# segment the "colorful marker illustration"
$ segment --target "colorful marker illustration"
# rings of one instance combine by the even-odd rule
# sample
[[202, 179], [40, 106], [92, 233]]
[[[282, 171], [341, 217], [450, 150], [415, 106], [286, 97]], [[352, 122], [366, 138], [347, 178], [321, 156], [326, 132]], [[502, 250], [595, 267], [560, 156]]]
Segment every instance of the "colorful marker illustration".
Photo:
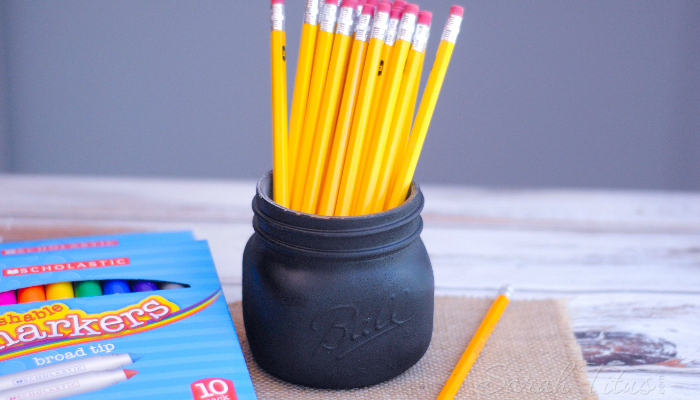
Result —
[[81, 298], [84, 297], [89, 297], [102, 296], [103, 294], [101, 284], [97, 281], [82, 281], [75, 283], [75, 297]]
[[92, 356], [31, 369], [2, 376], [0, 376], [0, 393], [4, 395], [3, 391], [16, 388], [23, 386], [32, 385], [69, 376], [87, 373], [113, 370], [133, 363], [140, 359], [140, 355], [128, 353], [116, 354]]
[[95, 391], [108, 387], [126, 380], [136, 375], [139, 371], [124, 369], [118, 369], [109, 371], [89, 372], [29, 385], [0, 392], [0, 399], [5, 400], [27, 399], [38, 400], [53, 400]]
[[73, 286], [70, 282], [60, 282], [58, 283], [47, 284], [45, 288], [46, 298], [48, 300], [54, 300], [74, 298], [75, 297], [74, 293]]
[[103, 294], [106, 295], [117, 294], [130, 293], [131, 291], [129, 284], [126, 280], [111, 280], [103, 282]]
[[140, 280], [138, 281], [134, 281], [132, 285], [132, 292], [143, 292], [159, 290], [159, 288], [157, 284], [153, 282], [149, 281], [144, 281]]
[[173, 289], [178, 289], [186, 287], [182, 284], [170, 282], [164, 282], [160, 284], [160, 289], [164, 290]]
[[0, 292], [0, 306], [9, 305], [20, 303], [28, 303], [49, 300], [54, 300], [89, 297], [136, 292], [143, 292], [170, 289], [177, 289], [189, 287], [180, 283], [168, 282], [159, 282], [140, 280], [130, 282], [126, 280], [108, 280], [103, 282], [95, 281], [63, 282], [34, 286], [20, 289], [13, 291]]
[[17, 294], [17, 299], [19, 304], [26, 303], [37, 302], [46, 300], [45, 290], [43, 285], [37, 285], [39, 286], [25, 287], [27, 288], [18, 289]]
[[8, 291], [0, 293], [0, 306], [17, 304], [17, 300], [16, 296], [15, 291]]

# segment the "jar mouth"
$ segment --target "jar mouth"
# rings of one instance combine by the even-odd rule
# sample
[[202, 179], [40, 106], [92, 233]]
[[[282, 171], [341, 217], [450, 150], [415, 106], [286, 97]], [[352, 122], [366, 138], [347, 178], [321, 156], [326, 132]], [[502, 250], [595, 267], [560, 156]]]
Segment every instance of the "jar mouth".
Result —
[[350, 221], [354, 220], [359, 221], [371, 218], [381, 217], [405, 212], [413, 208], [412, 204], [416, 203], [420, 194], [419, 186], [414, 180], [411, 184], [408, 195], [405, 201], [400, 205], [391, 209], [375, 213], [356, 216], [327, 216], [307, 213], [290, 209], [291, 208], [284, 207], [277, 203], [272, 199], [272, 171], [270, 171], [257, 181], [257, 195], [262, 197], [270, 206], [276, 208], [281, 212], [294, 214], [295, 215], [327, 221]]
[[270, 171], [257, 182], [257, 193], [252, 205], [254, 213], [253, 227], [257, 233], [271, 243], [277, 243], [281, 246], [298, 249], [304, 249], [312, 252], [355, 253], [377, 252], [387, 251], [391, 248], [398, 248], [406, 246], [415, 240], [422, 230], [422, 220], [419, 216], [425, 202], [419, 187], [415, 182], [412, 183], [410, 194], [402, 205], [379, 213], [348, 217], [326, 216], [304, 213], [280, 206], [272, 200], [272, 175]]

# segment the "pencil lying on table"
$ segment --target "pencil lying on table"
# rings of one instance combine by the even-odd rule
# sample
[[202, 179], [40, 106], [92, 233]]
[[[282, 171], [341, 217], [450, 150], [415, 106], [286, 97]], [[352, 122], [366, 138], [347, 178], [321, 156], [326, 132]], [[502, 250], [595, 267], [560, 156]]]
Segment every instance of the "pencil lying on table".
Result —
[[437, 398], [437, 400], [452, 400], [458, 391], [477, 358], [508, 304], [513, 291], [512, 286], [506, 285], [501, 288], [498, 296], [490, 308], [467, 347]]

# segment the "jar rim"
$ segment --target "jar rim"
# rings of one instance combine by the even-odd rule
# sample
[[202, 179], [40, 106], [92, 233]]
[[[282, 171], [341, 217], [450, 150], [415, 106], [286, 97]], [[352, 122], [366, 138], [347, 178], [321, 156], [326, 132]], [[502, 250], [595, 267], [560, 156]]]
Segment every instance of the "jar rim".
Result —
[[419, 236], [422, 229], [422, 220], [420, 216], [425, 201], [418, 185], [413, 182], [411, 194], [403, 204], [390, 210], [361, 216], [339, 217], [322, 216], [299, 212], [280, 206], [271, 199], [272, 185], [271, 173], [267, 173], [258, 182], [256, 195], [253, 200], [252, 207], [254, 212], [253, 227], [260, 237], [271, 243], [275, 243], [279, 246], [309, 253], [319, 252], [325, 254], [333, 253], [339, 257], [366, 257], [372, 254], [383, 254], [408, 246]]
[[260, 196], [265, 202], [265, 208], [271, 207], [274, 210], [275, 214], [284, 215], [289, 218], [298, 218], [307, 219], [310, 221], [321, 221], [326, 226], [330, 224], [346, 229], [353, 225], [365, 225], [369, 220], [401, 219], [397, 214], [407, 216], [416, 212], [419, 214], [423, 207], [423, 197], [418, 184], [414, 180], [411, 184], [407, 198], [401, 205], [381, 212], [356, 216], [327, 216], [307, 213], [290, 209], [282, 206], [276, 202], [271, 198], [272, 188], [272, 171], [270, 171], [258, 180], [256, 187], [257, 196]]

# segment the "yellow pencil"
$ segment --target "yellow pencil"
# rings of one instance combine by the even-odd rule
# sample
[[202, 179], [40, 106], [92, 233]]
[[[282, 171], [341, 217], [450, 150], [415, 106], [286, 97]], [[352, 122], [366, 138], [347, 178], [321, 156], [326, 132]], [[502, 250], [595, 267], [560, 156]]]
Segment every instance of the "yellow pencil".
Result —
[[452, 400], [457, 393], [471, 368], [478, 357], [488, 338], [494, 329], [501, 316], [508, 304], [513, 291], [511, 286], [506, 285], [501, 288], [498, 296], [490, 308], [467, 347], [437, 398], [437, 400]]
[[428, 11], [421, 11], [418, 17], [416, 29], [408, 56], [404, 73], [399, 91], [396, 110], [394, 114], [380, 171], [375, 197], [372, 201], [371, 212], [379, 212], [384, 210], [389, 185], [392, 171], [396, 157], [399, 152], [399, 147], [406, 122], [410, 122], [414, 110], [412, 106], [415, 100], [411, 98], [415, 88], [419, 85], [425, 52], [428, 40], [432, 14]]
[[409, 106], [409, 111], [406, 115], [403, 127], [397, 148], [397, 152], [394, 163], [391, 167], [391, 176], [387, 190], [387, 194], [385, 197], [384, 205], [382, 210], [388, 210], [389, 196], [390, 191], [396, 180], [397, 170], [398, 170], [397, 166], [401, 165], [408, 143], [417, 101], [419, 85], [415, 85], [411, 94], [410, 97], [411, 102]]
[[[289, 146], [288, 167], [288, 182], [294, 182], [293, 174], [298, 154], [306, 109], [314, 55], [318, 31], [319, 13], [318, 7], [320, 0], [307, 0], [305, 14], [304, 25], [303, 23], [297, 66], [288, 138]], [[288, 190], [289, 197], [291, 197], [291, 190]]]
[[414, 4], [409, 4], [404, 9], [394, 50], [388, 64], [388, 68], [386, 72], [386, 82], [380, 105], [378, 119], [373, 131], [373, 135], [365, 171], [360, 181], [359, 194], [354, 210], [355, 215], [362, 215], [371, 213], [380, 170], [387, 140], [400, 87], [401, 80], [412, 39], [415, 30], [419, 7]]
[[348, 146], [342, 172], [342, 176], [335, 208], [334, 215], [339, 216], [351, 216], [354, 195], [357, 181], [357, 175], [363, 148], [363, 143], [366, 139], [367, 125], [371, 102], [371, 95], [374, 89], [377, 75], [376, 70], [379, 64], [382, 48], [386, 34], [391, 7], [390, 3], [382, 3], [378, 5], [372, 26], [371, 35], [363, 69], [358, 98], [354, 113]]
[[[408, 2], [402, 0], [398, 0], [392, 7], [390, 14], [386, 37], [384, 44], [381, 51], [381, 59], [377, 71], [377, 75], [375, 87], [372, 93], [372, 99], [369, 117], [367, 127], [368, 131], [366, 135], [368, 139], [364, 142], [358, 175], [360, 177], [364, 176], [365, 169], [368, 162], [371, 144], [376, 124], [383, 92], [388, 61], [391, 59], [393, 49], [395, 44], [399, 26], [403, 11]], [[355, 191], [353, 201], [355, 205], [359, 196], [359, 191]], [[387, 3], [391, 5], [390, 1], [382, 1]]]
[[398, 0], [393, 4], [390, 16], [389, 25], [387, 29], [387, 36], [382, 51], [382, 56], [377, 74], [377, 81], [375, 85], [375, 89], [372, 95], [373, 107], [370, 113], [369, 122], [372, 128], [376, 123], [379, 109], [378, 105], [381, 100], [384, 87], [387, 67], [397, 38], [399, 25], [401, 20], [404, 8], [408, 3], [402, 0]]
[[332, 139], [345, 79], [348, 63], [347, 63], [352, 43], [352, 32], [354, 24], [355, 9], [357, 5], [357, 0], [344, 0], [340, 9], [334, 41], [319, 116], [317, 127], [306, 180], [301, 211], [308, 213], [315, 213], [318, 203], [320, 189], [328, 155], [329, 145]]
[[290, 208], [301, 211], [310, 158], [313, 148], [321, 102], [324, 91], [332, 50], [338, 7], [335, 0], [326, 0], [319, 30], [315, 52], [304, 123], [296, 161]]
[[284, 0], [271, 0], [271, 49], [272, 101], [273, 141], [273, 198], [275, 202], [284, 207], [288, 207], [289, 191], [287, 172], [288, 168], [287, 153], [287, 146], [288, 142], [287, 133], [287, 107], [286, 66], [286, 46], [284, 8]]
[[396, 166], [397, 170], [395, 182], [389, 193], [388, 208], [393, 208], [403, 203], [407, 195], [430, 123], [450, 60], [462, 21], [463, 8], [458, 6], [452, 6], [449, 17], [444, 29], [440, 45], [426, 86], [411, 133], [410, 138], [400, 165]]
[[355, 30], [355, 38], [348, 66], [341, 105], [336, 124], [330, 156], [321, 188], [321, 193], [316, 214], [332, 216], [334, 212], [341, 180], [346, 152], [353, 119], [353, 114], [355, 107], [364, 65], [366, 52], [370, 35], [371, 23], [375, 8], [373, 5], [364, 5]]
[[382, 97], [385, 81], [385, 73], [387, 69], [387, 65], [390, 59], [398, 33], [399, 24], [405, 7], [408, 3], [402, 0], [397, 0], [393, 5], [390, 14], [390, 19], [384, 46], [382, 49], [382, 56], [378, 70], [378, 76], [372, 96], [374, 107], [370, 114], [370, 125], [373, 126], [376, 122], [378, 114], [378, 105]]

